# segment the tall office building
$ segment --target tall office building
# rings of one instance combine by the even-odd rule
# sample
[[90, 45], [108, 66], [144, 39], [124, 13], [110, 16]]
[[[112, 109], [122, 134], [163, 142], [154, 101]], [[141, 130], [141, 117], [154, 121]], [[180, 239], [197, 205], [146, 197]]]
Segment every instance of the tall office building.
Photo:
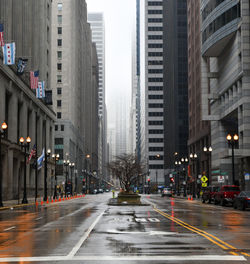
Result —
[[200, 1], [187, 0], [188, 10], [188, 83], [189, 121], [189, 138], [188, 143], [189, 153], [197, 156], [196, 161], [190, 161], [190, 176], [193, 183], [195, 182], [199, 174], [207, 175], [208, 183], [210, 182], [211, 168], [211, 150], [210, 129], [210, 125], [208, 121], [202, 121], [202, 107], [201, 100], [202, 102], [201, 79], [201, 36], [200, 32], [201, 28], [200, 17]]
[[[96, 47], [92, 43], [91, 30], [87, 20], [87, 7], [85, 1], [77, 0], [70, 1], [64, 0], [55, 0], [53, 4], [52, 43], [53, 47], [52, 52], [52, 81], [54, 106], [54, 110], [57, 115], [57, 121], [55, 127], [55, 152], [65, 159], [75, 163], [74, 173], [76, 177], [76, 181], [83, 176], [85, 169], [98, 170], [97, 142], [98, 112], [97, 114], [98, 104], [97, 92], [98, 90], [98, 64], [96, 54]], [[58, 165], [58, 175], [63, 176], [62, 163], [60, 168]], [[61, 177], [60, 182], [65, 181], [64, 177]], [[75, 187], [75, 178], [72, 183]], [[90, 155], [88, 159], [85, 156]], [[73, 178], [71, 174], [70, 180]]]
[[[151, 181], [160, 184], [166, 184], [170, 180], [166, 176], [172, 172], [175, 168], [175, 161], [187, 156], [188, 123], [187, 84], [187, 20], [186, 0], [173, 0], [169, 1], [143, 0], [141, 3], [141, 38], [140, 42], [141, 58], [141, 142], [141, 152], [142, 158], [148, 165]], [[178, 153], [178, 156], [173, 154]]]
[[[250, 130], [250, 114], [249, 87], [250, 73], [249, 57], [250, 51], [249, 26], [250, 12], [250, 4], [248, 0], [234, 1], [227, 0], [221, 1], [217, 1], [211, 0], [209, 1], [201, 0], [201, 18], [202, 46], [201, 50], [202, 96], [202, 116], [203, 120], [211, 121], [212, 159], [212, 184], [219, 184], [218, 180], [218, 176], [224, 176], [224, 183], [239, 183], [242, 189], [250, 189], [249, 175], [250, 167]], [[232, 153], [232, 145], [228, 146], [227, 134], [238, 134], [239, 140], [234, 142], [235, 151]], [[232, 155], [235, 159], [232, 161]]]
[[88, 21], [90, 25], [92, 32], [92, 39], [94, 43], [96, 43], [98, 62], [99, 76], [98, 83], [99, 81], [98, 88], [98, 107], [99, 123], [98, 134], [99, 132], [98, 139], [98, 151], [99, 163], [98, 167], [99, 171], [99, 174], [104, 176], [105, 179], [106, 175], [106, 166], [108, 153], [107, 152], [107, 118], [106, 114], [105, 93], [106, 95], [105, 86], [105, 29], [104, 18], [102, 13], [88, 13]]
[[26, 177], [26, 191], [27, 197], [34, 197], [36, 193], [35, 190], [37, 185], [38, 194], [43, 196], [44, 183], [46, 179], [49, 196], [54, 192], [51, 187], [51, 173], [55, 166], [48, 165], [48, 178], [45, 178], [44, 167], [36, 173], [35, 166], [35, 157], [27, 165], [24, 158], [24, 148], [20, 147], [19, 137], [31, 137], [30, 149], [36, 144], [37, 150], [37, 155], [41, 155], [43, 147], [46, 150], [53, 147], [53, 139], [55, 115], [50, 105], [46, 105], [46, 100], [36, 98], [35, 91], [30, 88], [29, 71], [39, 70], [39, 79], [45, 82], [45, 86], [46, 92], [51, 89], [50, 82], [50, 76], [51, 65], [50, 61], [51, 39], [51, 0], [40, 1], [38, 0], [17, 1], [9, 0], [7, 1], [0, 1], [0, 21], [4, 28], [4, 43], [15, 42], [16, 48], [16, 64], [19, 57], [28, 59], [23, 75], [17, 75], [16, 69], [16, 65], [7, 65], [3, 64], [3, 60], [2, 48], [0, 52], [0, 126], [4, 120], [8, 126], [4, 139], [1, 140], [1, 149], [0, 158], [2, 162], [1, 193], [3, 200], [22, 199], [24, 192], [24, 180]]

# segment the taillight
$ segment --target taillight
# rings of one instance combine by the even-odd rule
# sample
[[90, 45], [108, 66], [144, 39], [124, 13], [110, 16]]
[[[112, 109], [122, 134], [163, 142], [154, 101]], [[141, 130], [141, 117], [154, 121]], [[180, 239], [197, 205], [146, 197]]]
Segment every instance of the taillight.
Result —
[[247, 198], [246, 196], [245, 200], [250, 200], [250, 198]]

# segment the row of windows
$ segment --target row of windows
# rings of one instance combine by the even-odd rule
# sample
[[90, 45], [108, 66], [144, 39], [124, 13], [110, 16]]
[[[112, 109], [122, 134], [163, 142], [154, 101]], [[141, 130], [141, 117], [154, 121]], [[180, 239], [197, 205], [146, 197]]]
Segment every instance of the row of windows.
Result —
[[[149, 147], [149, 151], [163, 151], [163, 147]], [[159, 158], [158, 157], [158, 159], [159, 159]]]
[[163, 19], [161, 18], [148, 18], [148, 23], [159, 23], [163, 22]]
[[163, 129], [152, 129], [148, 131], [150, 135], [151, 134], [163, 134]]
[[163, 142], [163, 138], [149, 138], [149, 143], [162, 143]]
[[159, 44], [155, 43], [157, 44], [148, 44], [148, 48], [162, 48], [163, 46], [163, 44]]
[[149, 69], [148, 72], [150, 74], [156, 73], [155, 74], [159, 73], [163, 73], [163, 69]]
[[163, 99], [163, 95], [148, 95], [148, 99]]
[[149, 112], [148, 115], [149, 113], [149, 117], [154, 116], [163, 116], [163, 112]]
[[163, 82], [163, 78], [148, 78], [148, 82]]
[[163, 121], [149, 121], [148, 124], [151, 125], [157, 125], [155, 126], [159, 125], [163, 125]]
[[162, 155], [159, 157], [155, 155], [153, 156], [149, 156], [149, 160], [163, 160], [163, 156]]
[[163, 55], [163, 53], [161, 52], [148, 52], [148, 56], [150, 57], [154, 57], [152, 56], [156, 57], [160, 56], [161, 58]]
[[149, 167], [149, 169], [164, 169], [164, 166], [162, 165], [154, 165], [150, 164]]
[[163, 27], [148, 27], [148, 31], [163, 31]]
[[148, 14], [162, 14], [162, 10], [148, 10]]
[[149, 1], [148, 4], [148, 6], [162, 6], [163, 5], [162, 1]]
[[160, 60], [155, 60], [153, 61], [149, 60], [148, 63], [148, 65], [163, 65], [163, 61], [162, 60], [158, 61]]
[[163, 86], [149, 86], [148, 89], [148, 91], [163, 91]]
[[148, 105], [149, 108], [163, 108], [163, 104], [155, 103], [156, 104], [150, 103]]
[[211, 12], [219, 5], [226, 0], [210, 0], [205, 7], [202, 12], [202, 21], [204, 21]]
[[202, 41], [203, 43], [213, 34], [219, 29], [235, 19], [240, 17], [241, 16], [240, 7], [240, 3], [237, 4], [237, 5], [228, 10], [218, 17], [206, 27], [202, 34]]
[[163, 36], [161, 35], [148, 35], [148, 40], [159, 40], [163, 39]]
[[[59, 130], [59, 126], [57, 125], [55, 125], [55, 131], [59, 131]], [[64, 125], [61, 125], [60, 127], [61, 129], [60, 130], [63, 131], [64, 131]]]

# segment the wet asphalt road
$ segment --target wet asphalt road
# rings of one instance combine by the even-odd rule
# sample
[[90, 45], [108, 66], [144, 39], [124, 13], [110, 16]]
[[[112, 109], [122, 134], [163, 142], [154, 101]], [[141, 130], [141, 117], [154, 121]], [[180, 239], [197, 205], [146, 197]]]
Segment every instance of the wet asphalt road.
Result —
[[10, 210], [0, 211], [0, 263], [82, 263], [86, 264], [91, 263], [115, 264], [122, 263], [137, 264], [144, 263], [154, 263], [158, 264], [169, 263], [250, 263], [250, 211], [243, 212], [235, 210], [230, 207], [223, 207], [206, 204], [196, 201], [189, 201], [177, 198], [161, 197], [157, 195], [143, 196], [144, 203], [150, 203], [146, 206], [110, 206], [106, 204], [111, 196], [111, 192], [106, 194], [90, 195], [85, 197], [36, 208], [31, 206]]

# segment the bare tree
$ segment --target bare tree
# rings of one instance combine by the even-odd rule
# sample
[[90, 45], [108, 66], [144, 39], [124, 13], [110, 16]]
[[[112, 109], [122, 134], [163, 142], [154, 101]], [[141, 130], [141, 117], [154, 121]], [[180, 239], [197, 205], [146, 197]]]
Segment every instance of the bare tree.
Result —
[[141, 162], [139, 162], [137, 157], [135, 155], [131, 154], [122, 154], [124, 155], [117, 156], [116, 159], [108, 164], [108, 168], [110, 172], [111, 172], [113, 176], [118, 178], [120, 182], [121, 187], [125, 192], [129, 192], [131, 187], [131, 185], [135, 184], [142, 176], [143, 171], [144, 167]]

